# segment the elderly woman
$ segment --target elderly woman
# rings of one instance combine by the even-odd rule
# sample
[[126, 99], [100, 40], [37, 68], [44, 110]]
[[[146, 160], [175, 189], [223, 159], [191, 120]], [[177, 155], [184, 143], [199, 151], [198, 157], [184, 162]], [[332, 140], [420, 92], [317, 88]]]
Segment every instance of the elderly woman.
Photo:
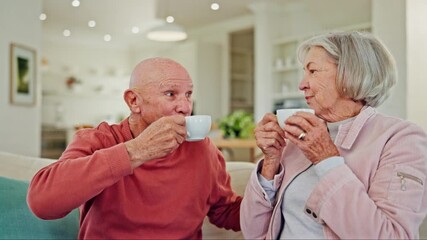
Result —
[[394, 60], [386, 48], [372, 35], [352, 32], [325, 34], [305, 41], [298, 49], [299, 60], [303, 63], [304, 77], [298, 88], [304, 92], [307, 104], [316, 113], [299, 112], [287, 119], [284, 128], [280, 128], [275, 115], [268, 112], [258, 124], [255, 130], [257, 144], [264, 154], [264, 159], [260, 161], [249, 182], [241, 208], [241, 226], [246, 239], [264, 238], [273, 239], [282, 238], [293, 239], [298, 238], [311, 239], [315, 238], [390, 239], [411, 239], [419, 237], [419, 227], [427, 213], [426, 177], [427, 173], [427, 137], [424, 131], [410, 122], [381, 114], [375, 109], [388, 97], [390, 88], [396, 83], [396, 69]]

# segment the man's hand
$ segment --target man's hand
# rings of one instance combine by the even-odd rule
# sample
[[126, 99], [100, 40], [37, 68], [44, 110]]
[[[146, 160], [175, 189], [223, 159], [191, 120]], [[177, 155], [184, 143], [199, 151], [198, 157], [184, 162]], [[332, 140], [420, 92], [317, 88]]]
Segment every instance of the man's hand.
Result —
[[125, 143], [127, 149], [131, 160], [131, 164], [133, 168], [137, 168], [143, 163], [150, 160], [160, 158], [165, 156], [177, 149], [181, 143], [185, 140], [186, 135], [185, 120], [184, 116], [180, 115], [174, 115], [172, 116], [163, 117], [154, 122], [149, 126], [146, 129], [133, 139]]

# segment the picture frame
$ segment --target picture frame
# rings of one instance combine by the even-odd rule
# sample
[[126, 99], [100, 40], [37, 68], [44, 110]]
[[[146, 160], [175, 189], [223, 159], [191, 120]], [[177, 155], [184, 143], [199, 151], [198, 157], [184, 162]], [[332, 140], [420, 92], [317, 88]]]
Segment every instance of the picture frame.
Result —
[[37, 60], [36, 55], [36, 50], [16, 43], [11, 43], [10, 46], [10, 103], [17, 105], [31, 106], [35, 105], [36, 101], [36, 89], [37, 79], [36, 64]]

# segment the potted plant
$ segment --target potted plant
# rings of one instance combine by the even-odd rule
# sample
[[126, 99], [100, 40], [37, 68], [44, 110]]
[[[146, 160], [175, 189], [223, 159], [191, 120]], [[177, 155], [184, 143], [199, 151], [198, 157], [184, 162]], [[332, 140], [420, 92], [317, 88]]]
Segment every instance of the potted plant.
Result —
[[218, 126], [222, 133], [224, 138], [240, 138], [244, 139], [249, 138], [253, 138], [253, 133], [255, 126], [254, 121], [252, 115], [242, 110], [237, 110], [220, 120]]

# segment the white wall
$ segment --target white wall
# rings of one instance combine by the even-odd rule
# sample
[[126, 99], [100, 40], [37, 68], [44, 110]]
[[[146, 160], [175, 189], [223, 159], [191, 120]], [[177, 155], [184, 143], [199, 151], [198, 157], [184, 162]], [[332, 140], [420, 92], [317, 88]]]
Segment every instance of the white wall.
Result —
[[[427, 131], [427, 116], [425, 96], [424, 90], [427, 88], [427, 82], [424, 76], [425, 62], [425, 56], [427, 56], [427, 30], [424, 23], [427, 21], [427, 2], [422, 0], [413, 0], [409, 1], [401, 0], [373, 0], [373, 32], [386, 44], [396, 60], [399, 80], [397, 84], [394, 88], [390, 97], [379, 109], [385, 113], [403, 118], [416, 123]], [[386, 6], [386, 12], [383, 7]]]
[[[11, 1], [5, 0], [0, 0], [0, 30], [1, 34], [0, 41], [0, 136], [0, 151], [5, 151], [32, 156], [39, 156], [41, 151], [40, 147], [41, 125], [41, 116], [40, 112], [41, 106], [41, 92], [40, 84], [38, 81], [36, 93], [37, 97], [35, 105], [30, 107], [11, 105], [9, 102], [9, 60], [9, 46], [11, 42], [18, 43], [37, 50], [37, 59], [40, 55], [40, 48], [41, 42], [42, 26], [38, 18], [42, 8], [41, 0], [15, 0]], [[38, 74], [36, 80], [40, 79]]]
[[427, 80], [425, 72], [427, 65], [426, 57], [427, 55], [427, 29], [425, 25], [427, 21], [427, 1], [423, 0], [411, 0], [407, 2], [406, 14], [407, 40], [407, 80], [408, 78], [407, 87], [407, 115], [408, 119], [418, 124], [427, 132], [427, 109], [426, 98]]
[[372, 0], [372, 28], [373, 34], [379, 38], [387, 46], [391, 53], [395, 58], [398, 70], [398, 81], [396, 85], [392, 90], [390, 97], [379, 107], [380, 111], [390, 115], [406, 119], [407, 115], [406, 113], [407, 99], [407, 83], [408, 81], [406, 69], [407, 69], [406, 30], [406, 7], [405, 0]]
[[[125, 48], [111, 48], [107, 45], [97, 46], [90, 44], [67, 42], [63, 42], [59, 43], [45, 40], [42, 47], [43, 53], [42, 57], [46, 63], [42, 68], [42, 73], [41, 78], [43, 94], [42, 119], [43, 124], [71, 128], [78, 124], [87, 124], [96, 125], [100, 122], [106, 120], [110, 122], [116, 122], [121, 118], [128, 115], [129, 111], [123, 99], [123, 92], [128, 86], [130, 73], [131, 69], [129, 61], [129, 51]], [[78, 86], [78, 90], [73, 91], [67, 88], [65, 83], [67, 78], [74, 76], [82, 82]]]

